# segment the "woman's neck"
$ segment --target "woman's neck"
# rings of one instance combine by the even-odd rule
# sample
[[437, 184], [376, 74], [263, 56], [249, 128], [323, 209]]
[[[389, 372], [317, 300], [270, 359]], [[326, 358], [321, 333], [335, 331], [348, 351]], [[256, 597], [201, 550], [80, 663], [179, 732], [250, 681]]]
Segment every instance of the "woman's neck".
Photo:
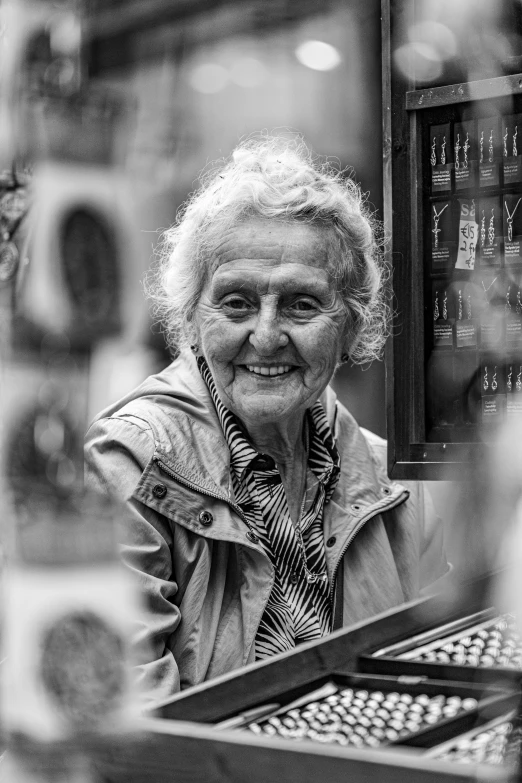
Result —
[[299, 524], [306, 482], [307, 456], [307, 421], [302, 417], [299, 421], [286, 423], [284, 427], [265, 424], [261, 427], [254, 426], [248, 429], [248, 435], [257, 451], [272, 457], [276, 463], [281, 476], [291, 519], [295, 527]]
[[305, 432], [305, 419], [301, 417], [297, 420], [286, 422], [282, 425], [278, 423], [248, 426], [247, 430], [249, 438], [258, 452], [271, 456], [277, 464], [283, 468], [295, 464], [297, 458], [306, 458], [306, 449], [304, 436]]

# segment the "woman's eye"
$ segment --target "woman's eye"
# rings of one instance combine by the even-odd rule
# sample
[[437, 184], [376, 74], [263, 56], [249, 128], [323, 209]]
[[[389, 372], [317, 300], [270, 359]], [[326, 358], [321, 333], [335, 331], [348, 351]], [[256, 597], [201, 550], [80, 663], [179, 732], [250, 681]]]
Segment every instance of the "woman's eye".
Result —
[[235, 297], [227, 300], [224, 302], [224, 306], [233, 310], [238, 311], [250, 309], [250, 304], [245, 300], [239, 297]]
[[300, 312], [305, 312], [312, 311], [316, 309], [315, 305], [309, 300], [298, 300], [291, 304], [292, 309], [296, 310]]

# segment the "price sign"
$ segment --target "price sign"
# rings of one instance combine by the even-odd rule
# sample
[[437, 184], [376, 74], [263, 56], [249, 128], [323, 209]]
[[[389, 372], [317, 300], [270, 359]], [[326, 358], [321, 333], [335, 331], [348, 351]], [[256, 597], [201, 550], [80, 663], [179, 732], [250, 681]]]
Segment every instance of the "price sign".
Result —
[[461, 200], [461, 205], [459, 225], [458, 252], [457, 260], [455, 265], [457, 269], [464, 269], [473, 270], [475, 267], [476, 249], [478, 234], [478, 226], [475, 216], [475, 207], [474, 200], [470, 201]]

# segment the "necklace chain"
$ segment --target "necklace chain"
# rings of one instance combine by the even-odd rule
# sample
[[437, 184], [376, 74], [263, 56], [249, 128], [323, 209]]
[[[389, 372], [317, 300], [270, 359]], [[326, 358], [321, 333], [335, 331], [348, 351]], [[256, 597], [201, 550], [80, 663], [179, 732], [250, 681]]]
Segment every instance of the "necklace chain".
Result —
[[440, 218], [440, 217], [445, 210], [449, 204], [445, 204], [443, 208], [437, 213], [435, 204], [433, 206], [434, 218], [437, 223]]
[[508, 219], [508, 222], [512, 222], [515, 214], [519, 205], [522, 200], [522, 196], [521, 198], [519, 198], [512, 213], [510, 214], [508, 209], [507, 202], [504, 202], [505, 207]]
[[484, 282], [482, 279], [481, 282], [485, 295], [486, 294], [496, 281], [498, 278], [498, 274], [492, 281], [487, 288], [485, 287]]
[[522, 200], [522, 197], [518, 199], [518, 200], [511, 214], [510, 215], [508, 208], [507, 203], [508, 202], [504, 201], [504, 205], [506, 209], [507, 216], [508, 230], [508, 241], [512, 242], [513, 236], [513, 224], [514, 216], [519, 205]]

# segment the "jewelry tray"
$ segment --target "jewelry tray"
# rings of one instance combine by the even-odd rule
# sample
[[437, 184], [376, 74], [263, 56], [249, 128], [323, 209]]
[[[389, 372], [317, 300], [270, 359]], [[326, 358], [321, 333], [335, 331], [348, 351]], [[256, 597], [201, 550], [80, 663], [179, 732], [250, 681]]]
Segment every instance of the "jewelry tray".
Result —
[[[508, 623], [513, 619], [506, 615], [500, 615], [495, 609], [488, 609], [464, 617], [452, 622], [438, 626], [385, 647], [369, 651], [359, 657], [359, 669], [364, 672], [392, 675], [418, 676], [444, 680], [474, 683], [488, 683], [504, 687], [519, 688], [522, 683], [522, 666], [491, 665], [481, 654], [478, 661], [465, 662], [454, 662], [455, 654], [449, 651], [469, 639], [468, 650], [481, 630], [484, 634], [494, 629], [495, 623], [502, 622]], [[426, 660], [422, 658], [429, 652], [435, 653], [437, 660]], [[440, 660], [444, 657], [438, 653], [444, 653], [449, 660]]]
[[[441, 718], [431, 725], [425, 725], [415, 733], [407, 729], [394, 739], [385, 739], [367, 748], [403, 746], [422, 748], [429, 748], [451, 739], [515, 708], [520, 698], [520, 693], [491, 686], [443, 681], [430, 680], [424, 677], [348, 674], [335, 672], [278, 695], [277, 704], [272, 705], [273, 709], [259, 717], [248, 717], [262, 710], [263, 704], [255, 705], [246, 713], [230, 717], [215, 726], [216, 730], [236, 728], [251, 734], [252, 727], [266, 726], [274, 716], [285, 717], [289, 712], [296, 711], [295, 700], [305, 702], [308, 693], [316, 710], [320, 709], [317, 705], [325, 702], [327, 698], [318, 698], [316, 691], [331, 683], [341, 694], [347, 689], [366, 694], [367, 698], [378, 691], [387, 699], [389, 694], [402, 697], [406, 695], [414, 700], [422, 694], [432, 699], [437, 696], [476, 700], [476, 706], [470, 709], [463, 709], [453, 716]], [[240, 727], [234, 725], [234, 721], [241, 721], [243, 714], [248, 718]], [[299, 706], [303, 712], [306, 708], [306, 703]], [[276, 729], [270, 736], [280, 735]], [[266, 736], [263, 731], [255, 731], [259, 734]], [[327, 738], [318, 742], [331, 742]], [[315, 739], [308, 736], [301, 739]], [[357, 745], [363, 748], [365, 743]], [[326, 727], [324, 734], [329, 734]]]
[[435, 759], [454, 762], [475, 763], [501, 765], [508, 768], [513, 774], [516, 770], [519, 760], [522, 741], [522, 724], [515, 711], [511, 711], [469, 731], [462, 735], [427, 750], [424, 756]]

